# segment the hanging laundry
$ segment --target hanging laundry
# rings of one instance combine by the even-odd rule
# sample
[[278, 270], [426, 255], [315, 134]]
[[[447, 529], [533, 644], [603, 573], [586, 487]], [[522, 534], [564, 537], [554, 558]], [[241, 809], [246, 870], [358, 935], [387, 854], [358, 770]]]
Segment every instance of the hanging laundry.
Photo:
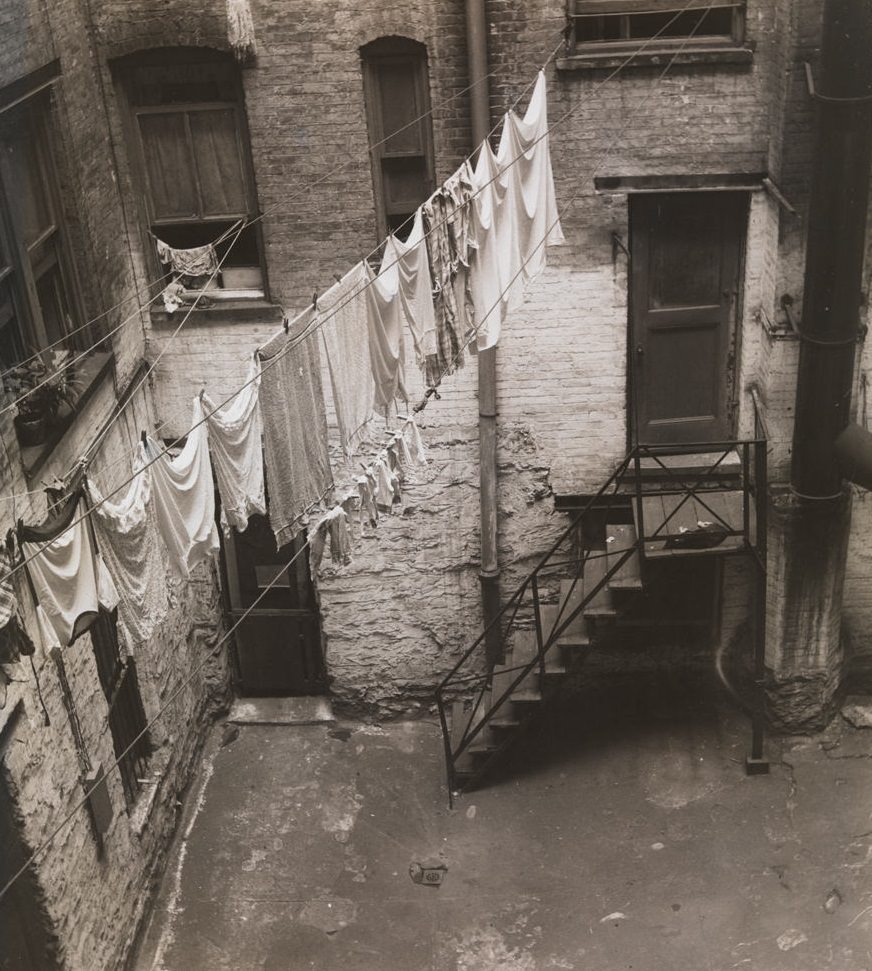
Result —
[[22, 655], [33, 655], [35, 647], [21, 619], [19, 604], [11, 573], [13, 568], [12, 557], [4, 550], [0, 550], [0, 664], [16, 663]]
[[173, 271], [182, 275], [194, 277], [217, 273], [218, 263], [216, 252], [213, 244], [193, 248], [181, 249], [172, 247], [155, 237], [158, 256], [161, 262], [170, 266]]
[[253, 19], [249, 0], [227, 0], [226, 6], [228, 43], [236, 58], [241, 63], [245, 63], [256, 56], [257, 50]]
[[375, 388], [370, 355], [366, 288], [368, 283], [367, 267], [362, 261], [355, 266], [335, 285], [319, 298], [318, 305], [322, 325], [321, 330], [330, 376], [341, 445], [347, 458], [351, 458], [359, 444], [370, 437], [370, 426], [374, 413]]
[[308, 539], [310, 546], [310, 568], [313, 575], [317, 572], [322, 560], [327, 538], [330, 538], [331, 561], [337, 565], [348, 565], [352, 560], [352, 539], [349, 518], [342, 505], [338, 505], [319, 520], [309, 532]]
[[143, 468], [141, 456], [133, 465], [134, 476], [125, 495], [115, 501], [107, 500], [92, 478], [85, 485], [93, 511], [91, 519], [100, 550], [121, 597], [118, 610], [118, 625], [122, 641], [129, 645], [143, 643], [151, 638], [155, 630], [166, 617], [168, 606], [165, 554], [158, 532], [152, 497], [152, 468]]
[[399, 480], [397, 476], [390, 468], [387, 453], [378, 455], [374, 464], [374, 469], [377, 479], [376, 501], [379, 510], [383, 512], [390, 512], [393, 504], [401, 502], [402, 498]]
[[261, 417], [259, 404], [260, 370], [255, 357], [249, 364], [245, 387], [224, 408], [216, 410], [217, 406], [207, 394], [203, 393], [201, 399], [207, 416], [208, 441], [220, 497], [222, 521], [242, 532], [246, 529], [251, 514], [266, 514]]
[[415, 465], [423, 467], [427, 465], [428, 461], [426, 448], [420, 434], [420, 431], [414, 419], [409, 418], [403, 427], [402, 432], [404, 439], [407, 443], [411, 462], [413, 466]]
[[473, 324], [478, 348], [485, 349], [497, 343], [505, 315], [521, 301], [523, 281], [518, 274], [520, 267], [520, 250], [512, 222], [514, 211], [511, 201], [503, 205], [507, 188], [500, 183], [500, 174], [496, 157], [489, 143], [486, 139], [481, 145], [473, 176], [474, 199], [472, 225], [477, 248], [475, 259], [471, 263], [469, 279], [474, 310]]
[[544, 72], [540, 71], [524, 118], [511, 111], [506, 116], [497, 156], [501, 174], [500, 182], [507, 187], [504, 203], [515, 207], [511, 222], [517, 235], [523, 280], [530, 281], [546, 267], [546, 247], [564, 243], [565, 239], [559, 220], [550, 154], [547, 114], [547, 86]]
[[476, 245], [472, 232], [472, 173], [466, 161], [422, 207], [424, 224], [427, 235], [427, 250], [433, 286], [437, 348], [435, 358], [428, 359], [425, 377], [429, 387], [437, 386], [443, 376], [462, 366], [464, 358], [463, 347], [473, 307], [468, 271], [470, 257]]
[[396, 260], [399, 280], [399, 293], [402, 310], [412, 335], [417, 364], [423, 368], [426, 356], [436, 353], [436, 327], [433, 292], [427, 248], [425, 243], [422, 211], [420, 207], [415, 213], [410, 234], [405, 242], [393, 235], [388, 239], [382, 264]]
[[372, 527], [377, 526], [379, 517], [378, 510], [375, 499], [376, 490], [374, 477], [370, 473], [356, 479], [360, 504], [358, 514], [360, 526], [368, 525]]
[[399, 272], [397, 264], [397, 257], [389, 238], [379, 274], [375, 275], [367, 264], [366, 269], [369, 286], [366, 291], [367, 299], [371, 367], [375, 385], [375, 407], [387, 416], [396, 398], [408, 402], [408, 395], [405, 385], [405, 373], [403, 327], [404, 316], [399, 295]]
[[395, 432], [392, 437], [392, 444], [398, 463], [399, 468], [404, 471], [411, 469], [414, 464], [408, 444], [405, 437], [405, 427]]
[[218, 533], [215, 518], [214, 486], [202, 405], [199, 398], [193, 398], [192, 429], [181, 452], [174, 458], [162, 453], [162, 447], [149, 436], [140, 448], [143, 464], [149, 464], [152, 478], [152, 496], [157, 527], [169, 553], [171, 565], [180, 576], [187, 578], [191, 569], [219, 547]]
[[294, 335], [303, 332], [312, 320], [314, 308], [308, 308], [293, 322], [289, 336], [282, 330], [258, 351], [262, 369], [260, 403], [264, 437], [264, 456], [269, 504], [269, 517], [279, 548], [292, 541], [306, 510], [332, 487], [332, 477], [329, 460], [326, 419], [317, 342], [306, 339], [294, 343]]
[[82, 519], [85, 514], [81, 491], [77, 491], [63, 504], [55, 517], [38, 527], [19, 526], [19, 540], [37, 601], [49, 620], [59, 643], [69, 645], [90, 627], [97, 618], [100, 607], [111, 612], [119, 603], [118, 593], [101, 557], [96, 555], [87, 517]]

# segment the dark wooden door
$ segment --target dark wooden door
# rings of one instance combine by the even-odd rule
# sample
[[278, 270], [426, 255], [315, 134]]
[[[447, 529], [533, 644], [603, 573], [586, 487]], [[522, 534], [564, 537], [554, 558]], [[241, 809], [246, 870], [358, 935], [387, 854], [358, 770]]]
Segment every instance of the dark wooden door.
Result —
[[731, 418], [732, 372], [731, 348], [739, 293], [739, 277], [748, 203], [748, 195], [737, 191], [636, 195], [631, 200], [631, 333], [630, 358], [635, 440], [651, 444], [677, 444], [726, 440], [732, 436]]
[[264, 593], [281, 569], [303, 547], [304, 537], [302, 533], [290, 544], [277, 551], [273, 533], [265, 516], [253, 516], [245, 533], [231, 531], [225, 542], [225, 564], [230, 610], [234, 624], [251, 608], [234, 633], [236, 672], [240, 693], [246, 696], [290, 696], [322, 693], [326, 687], [326, 674], [321, 643], [320, 621], [309, 569], [308, 551], [303, 551], [272, 587]]

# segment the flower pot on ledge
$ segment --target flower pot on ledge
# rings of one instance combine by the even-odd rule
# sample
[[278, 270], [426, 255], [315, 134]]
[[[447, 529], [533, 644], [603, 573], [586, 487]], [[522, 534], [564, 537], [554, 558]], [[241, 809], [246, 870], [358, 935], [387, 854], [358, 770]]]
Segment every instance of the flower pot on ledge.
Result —
[[13, 421], [20, 447], [31, 447], [43, 444], [47, 438], [48, 428], [45, 416], [29, 414], [25, 415], [19, 414], [14, 416]]

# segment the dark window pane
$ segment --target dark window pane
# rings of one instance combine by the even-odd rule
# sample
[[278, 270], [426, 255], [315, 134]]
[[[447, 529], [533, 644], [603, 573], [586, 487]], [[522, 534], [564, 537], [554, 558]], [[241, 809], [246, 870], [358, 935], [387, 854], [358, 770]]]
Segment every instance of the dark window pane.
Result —
[[697, 203], [672, 204], [666, 208], [660, 208], [657, 219], [650, 231], [650, 289], [652, 309], [687, 306], [716, 305], [720, 304], [720, 262], [721, 246], [720, 227], [712, 222], [712, 213]]
[[7, 150], [10, 158], [13, 184], [7, 188], [10, 203], [14, 207], [25, 245], [29, 246], [54, 225], [54, 219], [41, 163], [37, 152], [34, 133], [26, 122], [17, 137], [7, 143]]
[[222, 63], [173, 64], [141, 66], [132, 72], [130, 91], [131, 104], [138, 106], [154, 106], [181, 104], [206, 103], [219, 101], [236, 102], [237, 94], [233, 66]]
[[48, 344], [53, 344], [62, 339], [70, 329], [69, 311], [62, 277], [58, 266], [54, 265], [36, 280], [36, 288]]
[[408, 158], [392, 158], [382, 160], [384, 183], [385, 206], [388, 214], [393, 214], [399, 211], [414, 211], [429, 196], [429, 181], [426, 161], [423, 156]]
[[733, 28], [733, 14], [731, 8], [714, 8], [707, 11], [705, 9], [680, 12], [676, 11], [647, 14], [637, 14], [629, 17], [630, 29], [630, 37], [635, 39], [655, 37], [682, 37], [693, 36], [697, 37], [719, 35], [731, 36]]
[[417, 64], [406, 62], [383, 62], [378, 64], [377, 69], [382, 127], [381, 138], [391, 136], [381, 149], [382, 153], [421, 154], [424, 150], [421, 120], [417, 120], [421, 113], [417, 95]]
[[243, 213], [247, 210], [244, 177], [238, 143], [235, 110], [228, 109], [197, 112], [191, 112], [189, 116], [195, 163], [198, 171], [202, 206], [199, 215], [210, 216]]
[[0, 283], [0, 368], [4, 371], [25, 359], [28, 355], [21, 329], [16, 315], [14, 302], [12, 297], [10, 281]]
[[193, 165], [188, 144], [184, 113], [168, 113], [155, 115], [140, 115], [139, 120], [146, 171], [155, 218], [160, 219], [198, 216], [199, 212]]
[[626, 19], [621, 16], [596, 15], [576, 18], [576, 41], [580, 43], [616, 40], [622, 38], [622, 22]]

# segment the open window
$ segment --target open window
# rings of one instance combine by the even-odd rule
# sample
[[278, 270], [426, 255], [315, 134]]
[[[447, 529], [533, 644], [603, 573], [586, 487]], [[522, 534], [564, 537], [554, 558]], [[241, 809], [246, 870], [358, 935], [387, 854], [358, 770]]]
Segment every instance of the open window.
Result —
[[745, 1], [713, 2], [709, 0], [570, 0], [571, 51], [578, 55], [619, 53], [637, 48], [647, 41], [646, 51], [668, 51], [682, 46], [687, 47], [689, 38], [694, 49], [738, 48], [744, 41]]
[[378, 230], [380, 238], [405, 226], [398, 234], [404, 239], [411, 227], [410, 218], [435, 188], [432, 129], [429, 113], [429, 93], [426, 46], [403, 37], [385, 37], [372, 42], [361, 48], [368, 127], [371, 155]]
[[53, 136], [54, 120], [50, 96], [51, 77], [29, 76], [0, 92], [0, 376], [0, 382], [9, 399], [16, 402], [15, 424], [25, 465], [31, 472], [37, 460], [51, 449], [110, 363], [110, 348], [98, 344], [103, 332], [96, 323], [85, 324], [72, 253], [61, 202], [58, 147]]
[[[194, 291], [206, 286], [212, 298], [264, 297], [266, 291], [260, 223], [245, 227], [236, 239], [236, 228], [257, 216], [257, 203], [239, 68], [230, 55], [198, 48], [150, 52], [125, 59], [119, 68], [129, 108], [129, 136], [143, 194], [152, 253], [164, 272], [173, 272], [185, 287]], [[214, 259], [192, 260], [173, 256], [172, 250], [193, 250], [214, 244]]]

